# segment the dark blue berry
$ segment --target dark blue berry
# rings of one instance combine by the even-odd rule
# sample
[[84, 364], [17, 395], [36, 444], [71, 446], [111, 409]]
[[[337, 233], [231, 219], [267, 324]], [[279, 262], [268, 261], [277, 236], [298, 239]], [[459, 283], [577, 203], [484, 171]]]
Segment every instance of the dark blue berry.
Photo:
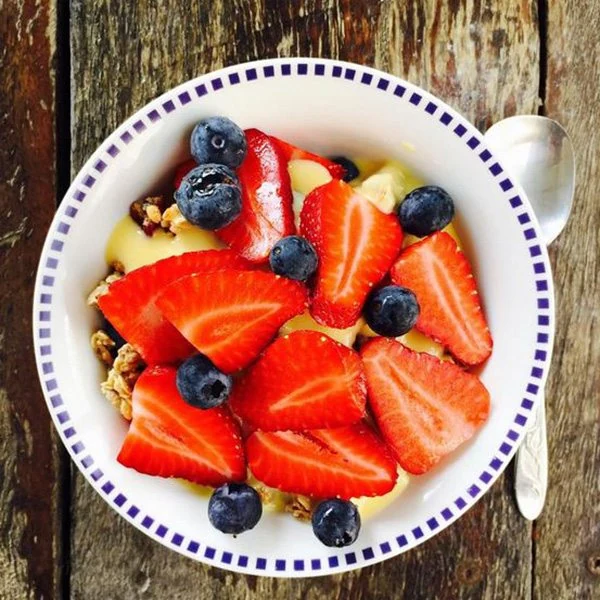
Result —
[[214, 491], [209, 501], [208, 510], [209, 520], [214, 527], [223, 533], [238, 534], [251, 529], [257, 524], [262, 515], [262, 504], [258, 493], [249, 485], [241, 483], [227, 483]]
[[201, 120], [193, 129], [190, 141], [191, 154], [199, 164], [212, 163], [222, 164], [234, 169], [240, 166], [246, 154], [246, 140], [243, 130], [228, 118], [216, 116]]
[[373, 331], [382, 336], [395, 337], [405, 334], [415, 325], [419, 314], [419, 306], [415, 294], [407, 288], [393, 285], [389, 285], [376, 290], [370, 294], [365, 305], [364, 314], [366, 322]]
[[239, 216], [242, 207], [241, 188], [237, 177], [228, 167], [218, 164], [203, 164], [191, 170], [183, 179], [180, 186], [175, 193], [175, 199], [181, 213], [189, 222], [204, 229], [211, 230], [219, 229], [229, 224]]
[[345, 170], [345, 175], [343, 178], [344, 181], [349, 182], [359, 177], [360, 173], [358, 168], [355, 163], [346, 157], [342, 156], [331, 157], [332, 161], [342, 166]]
[[312, 525], [313, 531], [316, 536], [324, 545], [332, 547], [342, 547], [350, 545], [357, 539], [361, 525], [361, 520], [357, 507], [351, 502], [335, 498], [323, 501], [315, 507], [312, 517]]
[[311, 243], [304, 238], [299, 236], [288, 236], [279, 240], [272, 249], [270, 254], [269, 261], [272, 271], [277, 274], [294, 280], [303, 281], [307, 280], [316, 270], [318, 263], [318, 258], [315, 250]]
[[405, 198], [398, 209], [398, 216], [403, 229], [406, 232], [419, 237], [423, 237], [446, 227], [454, 217], [454, 203], [449, 194], [441, 188], [436, 186], [424, 186], [411, 191]]
[[208, 409], [221, 405], [227, 400], [232, 388], [232, 377], [223, 373], [205, 356], [200, 353], [189, 358], [180, 365], [177, 371], [176, 382], [179, 393], [186, 402], [195, 408]]

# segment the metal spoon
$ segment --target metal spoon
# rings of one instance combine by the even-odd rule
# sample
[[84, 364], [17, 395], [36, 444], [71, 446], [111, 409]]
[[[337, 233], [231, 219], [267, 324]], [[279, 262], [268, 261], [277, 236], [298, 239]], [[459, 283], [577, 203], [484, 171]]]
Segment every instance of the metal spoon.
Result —
[[[557, 122], [542, 116], [524, 115], [505, 119], [492, 126], [485, 134], [486, 143], [501, 159], [506, 169], [519, 181], [532, 205], [541, 227], [546, 246], [555, 240], [566, 224], [572, 208], [575, 178], [575, 163], [573, 145], [567, 133]], [[545, 399], [542, 392], [537, 411], [518, 451], [515, 469], [515, 489], [517, 504], [521, 513], [526, 519], [535, 520], [541, 512], [544, 504], [547, 486], [547, 446], [545, 408]]]

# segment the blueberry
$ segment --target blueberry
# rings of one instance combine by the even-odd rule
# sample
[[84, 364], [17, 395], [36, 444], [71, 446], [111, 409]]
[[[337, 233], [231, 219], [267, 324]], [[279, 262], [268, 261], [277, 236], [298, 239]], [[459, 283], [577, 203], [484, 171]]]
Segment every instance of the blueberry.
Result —
[[342, 547], [350, 545], [357, 539], [361, 525], [361, 521], [357, 507], [351, 502], [335, 498], [323, 501], [315, 507], [312, 517], [312, 525], [313, 531], [316, 536], [324, 545], [332, 547]]
[[407, 288], [393, 285], [389, 285], [373, 291], [368, 298], [365, 306], [364, 315], [369, 327], [379, 335], [391, 337], [396, 337], [407, 333], [416, 323], [419, 313], [419, 306], [415, 294]]
[[229, 224], [239, 216], [242, 207], [241, 188], [236, 175], [227, 166], [216, 164], [205, 164], [194, 168], [185, 176], [175, 194], [176, 203], [184, 217], [191, 223], [204, 229], [211, 230], [219, 229]]
[[331, 160], [336, 163], [341, 165], [345, 170], [345, 175], [343, 178], [344, 181], [349, 182], [359, 177], [360, 173], [358, 168], [355, 163], [346, 157], [342, 156], [331, 157]]
[[191, 154], [199, 164], [212, 163], [222, 164], [234, 169], [240, 166], [246, 154], [246, 140], [243, 130], [228, 118], [216, 116], [204, 119], [197, 123], [192, 132], [190, 142]]
[[176, 382], [177, 388], [185, 402], [196, 408], [207, 409], [221, 405], [227, 400], [232, 388], [232, 377], [223, 373], [214, 365], [210, 359], [200, 353], [189, 358], [180, 365], [177, 371]]
[[318, 262], [318, 258], [315, 250], [311, 243], [304, 238], [299, 236], [288, 236], [279, 240], [273, 247], [270, 254], [269, 261], [272, 271], [277, 274], [294, 280], [303, 281], [307, 280], [316, 270]]
[[419, 237], [423, 237], [446, 227], [454, 217], [454, 203], [449, 194], [441, 188], [436, 186], [424, 186], [411, 191], [405, 198], [398, 209], [398, 216], [403, 229], [408, 233]]
[[238, 534], [251, 529], [257, 524], [262, 515], [262, 505], [258, 493], [249, 485], [241, 483], [227, 483], [214, 491], [209, 501], [208, 510], [209, 520], [214, 527], [223, 533]]

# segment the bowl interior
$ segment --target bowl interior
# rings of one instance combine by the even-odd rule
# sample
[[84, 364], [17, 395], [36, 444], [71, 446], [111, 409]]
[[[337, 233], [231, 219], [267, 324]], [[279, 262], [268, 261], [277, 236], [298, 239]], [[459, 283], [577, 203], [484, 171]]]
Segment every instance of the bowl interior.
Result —
[[[52, 226], [40, 265], [35, 308], [36, 351], [43, 385], [55, 423], [76, 463], [105, 499], [125, 517], [154, 538], [183, 553], [223, 567], [262, 574], [294, 576], [338, 571], [381, 560], [420, 543], [454, 520], [476, 500], [504, 468], [516, 448], [546, 372], [552, 338], [552, 295], [547, 257], [530, 206], [485, 148], [481, 135], [450, 108], [418, 88], [373, 70], [343, 63], [304, 61], [270, 61], [227, 69], [178, 87], [141, 110], [103, 143], [74, 181]], [[490, 419], [477, 436], [426, 476], [412, 478], [406, 491], [394, 503], [364, 523], [358, 543], [342, 551], [326, 548], [313, 537], [310, 527], [285, 514], [267, 513], [254, 530], [235, 539], [221, 534], [208, 524], [205, 498], [179, 482], [144, 476], [120, 466], [115, 459], [127, 426], [98, 391], [103, 372], [89, 346], [89, 336], [98, 321], [97, 313], [86, 306], [86, 295], [106, 273], [104, 249], [113, 225], [126, 213], [131, 202], [160, 188], [172, 175], [175, 165], [186, 157], [189, 132], [199, 118], [216, 114], [228, 115], [243, 127], [257, 127], [317, 152], [401, 159], [426, 181], [443, 186], [455, 198], [460, 233], [473, 264], [494, 341], [494, 353], [480, 373], [493, 398]]]

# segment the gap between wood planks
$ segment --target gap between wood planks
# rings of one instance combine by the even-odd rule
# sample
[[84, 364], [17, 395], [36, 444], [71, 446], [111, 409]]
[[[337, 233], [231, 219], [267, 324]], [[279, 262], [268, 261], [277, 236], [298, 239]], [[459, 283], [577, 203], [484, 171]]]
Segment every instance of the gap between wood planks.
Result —
[[[55, 114], [56, 158], [56, 206], [57, 209], [71, 182], [71, 84], [70, 29], [70, 2], [58, 1], [56, 17], [56, 51]], [[71, 528], [72, 464], [69, 456], [56, 436], [61, 457], [59, 464], [59, 505], [61, 513], [60, 526], [59, 555], [61, 563], [59, 567], [60, 580], [59, 584], [63, 599], [71, 598], [70, 580], [71, 570]]]

